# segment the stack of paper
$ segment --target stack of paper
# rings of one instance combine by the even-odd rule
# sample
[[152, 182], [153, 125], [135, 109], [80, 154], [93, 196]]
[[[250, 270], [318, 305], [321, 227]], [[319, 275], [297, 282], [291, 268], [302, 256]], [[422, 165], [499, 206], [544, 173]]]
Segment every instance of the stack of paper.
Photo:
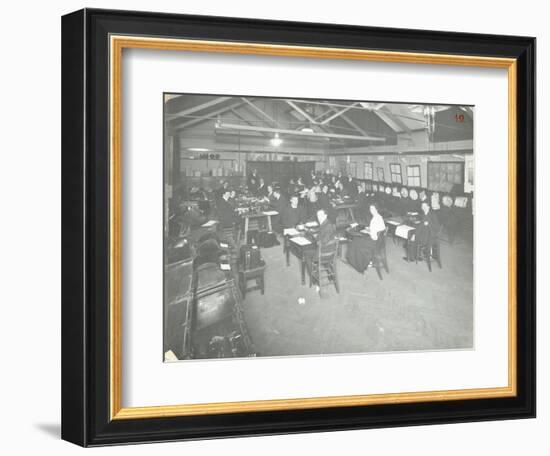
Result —
[[294, 228], [287, 228], [289, 229], [284, 229], [284, 230], [283, 234], [286, 235], [291, 236], [295, 236], [300, 234], [300, 232]]
[[310, 245], [311, 243], [309, 240], [304, 237], [299, 236], [291, 239], [290, 240], [295, 243], [301, 246]]
[[415, 229], [416, 228], [406, 225], [401, 225], [397, 227], [395, 232], [396, 236], [400, 237], [404, 239], [408, 239], [409, 230], [410, 231]]

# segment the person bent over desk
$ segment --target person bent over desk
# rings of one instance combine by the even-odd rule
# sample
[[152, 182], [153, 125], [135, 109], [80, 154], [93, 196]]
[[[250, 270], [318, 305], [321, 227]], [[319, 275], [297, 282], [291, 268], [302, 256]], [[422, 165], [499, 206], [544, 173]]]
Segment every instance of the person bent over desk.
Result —
[[354, 238], [347, 251], [346, 258], [349, 264], [360, 273], [364, 272], [373, 258], [376, 251], [377, 242], [379, 233], [384, 231], [386, 227], [383, 218], [378, 212], [378, 208], [376, 203], [371, 203], [370, 208], [370, 212], [372, 216], [369, 226], [369, 235]]
[[306, 220], [306, 212], [303, 207], [298, 205], [298, 196], [294, 195], [290, 198], [290, 204], [283, 208], [281, 216], [281, 220], [283, 228], [294, 228], [298, 225], [303, 224]]

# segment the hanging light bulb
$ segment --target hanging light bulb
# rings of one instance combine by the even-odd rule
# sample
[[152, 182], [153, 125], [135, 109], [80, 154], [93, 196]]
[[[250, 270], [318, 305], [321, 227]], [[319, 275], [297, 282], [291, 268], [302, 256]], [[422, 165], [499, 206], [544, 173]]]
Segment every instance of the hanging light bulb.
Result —
[[271, 145], [275, 147], [279, 147], [282, 143], [284, 141], [280, 138], [278, 133], [276, 133], [274, 137], [270, 141]]

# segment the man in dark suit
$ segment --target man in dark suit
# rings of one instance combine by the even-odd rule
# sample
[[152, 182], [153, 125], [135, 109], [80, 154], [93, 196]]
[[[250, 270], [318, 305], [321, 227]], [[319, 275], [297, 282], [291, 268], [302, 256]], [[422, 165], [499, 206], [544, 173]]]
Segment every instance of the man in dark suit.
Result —
[[249, 192], [253, 193], [253, 194], [257, 191], [259, 184], [259, 179], [257, 169], [254, 169], [247, 179], [247, 185]]
[[220, 228], [230, 228], [239, 220], [235, 213], [234, 207], [229, 202], [231, 191], [228, 189], [223, 192], [222, 197], [217, 204], [217, 209], [218, 217], [220, 224]]
[[423, 214], [421, 223], [417, 229], [417, 241], [424, 245], [432, 246], [438, 242], [438, 238], [441, 228], [439, 221], [435, 213], [431, 211], [431, 208], [427, 201], [423, 201], [421, 206]]
[[255, 194], [258, 198], [262, 198], [266, 196], [268, 192], [268, 188], [265, 183], [263, 178], [259, 178], [259, 181], [258, 186], [256, 189]]
[[278, 212], [278, 214], [272, 218], [273, 229], [278, 233], [282, 232], [282, 225], [281, 220], [282, 214], [284, 210], [288, 203], [286, 199], [282, 196], [281, 192], [282, 191], [278, 188], [273, 189], [272, 198], [270, 198], [270, 205], [274, 210]]
[[336, 233], [335, 225], [329, 220], [327, 213], [324, 209], [319, 209], [317, 212], [317, 219], [319, 223], [319, 231], [317, 237], [317, 244], [315, 249], [308, 249], [304, 252], [307, 265], [310, 272], [312, 271], [312, 261], [319, 257], [320, 252], [327, 253], [329, 249], [336, 248], [335, 243], [330, 248], [330, 243], [335, 241]]
[[290, 204], [283, 209], [281, 217], [282, 221], [283, 228], [293, 228], [300, 224], [304, 223], [306, 220], [306, 216], [304, 208], [298, 205], [299, 200], [297, 195], [293, 195], [290, 199]]
[[333, 241], [336, 235], [336, 229], [334, 224], [329, 220], [327, 212], [323, 209], [319, 209], [317, 212], [317, 218], [319, 223], [318, 244], [321, 246], [323, 246], [332, 241]]
[[280, 189], [277, 188], [273, 190], [273, 197], [271, 205], [275, 211], [276, 210], [281, 215], [284, 209], [287, 205], [288, 203], [287, 201], [281, 193]]

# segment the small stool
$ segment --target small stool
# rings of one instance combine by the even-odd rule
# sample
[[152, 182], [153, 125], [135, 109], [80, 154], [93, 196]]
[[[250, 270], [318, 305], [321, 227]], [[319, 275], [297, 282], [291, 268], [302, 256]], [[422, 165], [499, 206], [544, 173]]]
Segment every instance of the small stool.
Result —
[[[265, 284], [264, 275], [265, 265], [259, 267], [247, 270], [239, 270], [239, 284], [243, 298], [244, 299], [247, 291], [261, 290], [261, 294], [263, 295], [265, 290]], [[255, 284], [248, 288], [248, 281], [255, 280]]]

